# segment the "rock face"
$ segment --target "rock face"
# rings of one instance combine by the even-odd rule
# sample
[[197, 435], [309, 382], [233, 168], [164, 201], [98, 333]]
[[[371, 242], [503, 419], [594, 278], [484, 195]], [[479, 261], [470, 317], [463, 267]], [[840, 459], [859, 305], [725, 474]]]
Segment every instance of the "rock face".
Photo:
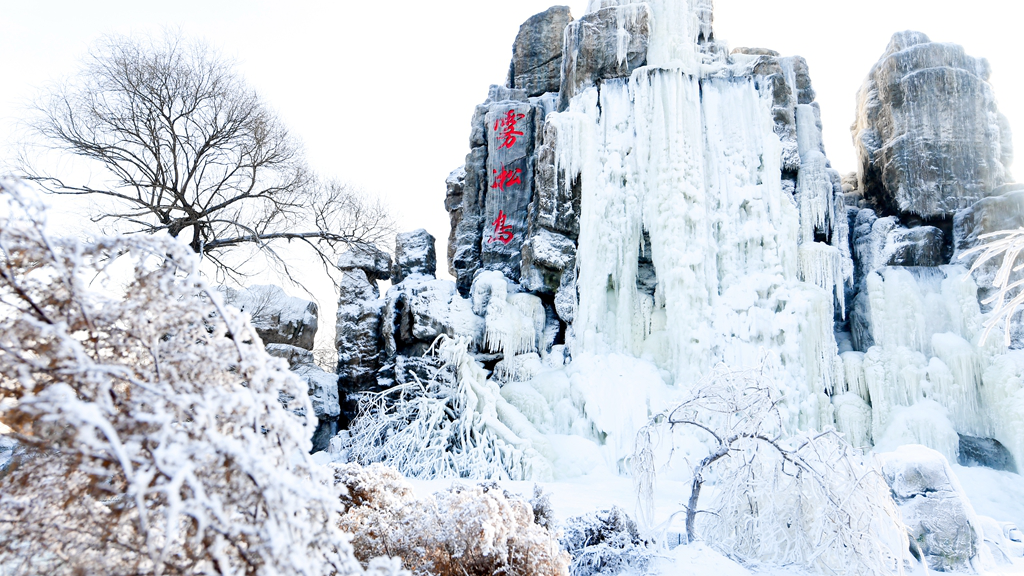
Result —
[[422, 228], [414, 231], [399, 234], [396, 239], [395, 262], [391, 277], [393, 283], [399, 283], [409, 276], [417, 274], [422, 274], [432, 276], [436, 273], [436, 261], [435, 238]]
[[325, 371], [315, 364], [312, 351], [284, 344], [269, 344], [266, 351], [273, 356], [285, 359], [289, 362], [289, 368], [307, 382], [308, 390], [314, 413], [319, 423], [312, 436], [313, 452], [326, 449], [330, 439], [339, 431], [339, 416], [341, 412], [339, 397], [338, 376]]
[[538, 96], [546, 92], [558, 92], [560, 85], [562, 62], [563, 34], [566, 26], [573, 20], [568, 6], [553, 6], [547, 10], [531, 17], [522, 24], [514, 44], [508, 87], [524, 90], [529, 97]]
[[550, 94], [530, 99], [523, 90], [491, 85], [487, 100], [476, 108], [471, 125], [470, 150], [464, 167], [454, 172], [449, 178], [449, 192], [445, 201], [454, 227], [450, 236], [450, 269], [456, 277], [459, 292], [466, 296], [478, 270], [499, 270], [512, 280], [519, 281], [523, 244], [529, 234], [530, 206], [534, 193], [535, 150], [543, 135], [545, 116], [555, 108], [557, 95]]
[[[382, 306], [377, 281], [388, 279], [391, 274], [391, 262], [387, 254], [371, 246], [353, 248], [340, 258], [339, 267], [342, 271], [339, 293], [336, 332], [336, 346], [338, 350], [337, 374], [341, 406], [340, 425], [345, 428], [356, 415], [357, 405], [353, 395], [364, 390], [373, 390], [377, 388], [376, 373], [380, 366], [382, 344], [381, 335], [381, 322]], [[423, 239], [416, 234], [414, 238]]]
[[586, 88], [604, 79], [627, 77], [637, 68], [646, 64], [653, 17], [650, 6], [645, 3], [639, 3], [604, 7], [570, 23], [566, 29], [562, 63], [559, 110], [566, 109], [571, 98]]
[[[316, 304], [299, 298], [289, 297], [280, 287], [271, 285], [257, 285], [244, 290], [226, 289], [225, 294], [226, 301], [251, 315], [253, 325], [263, 341], [269, 354], [287, 360], [290, 369], [306, 381], [314, 413], [319, 422], [316, 430], [312, 432], [313, 451], [324, 450], [330, 439], [339, 429], [339, 418], [341, 411], [339, 397], [338, 376], [323, 370], [316, 365], [312, 351], [318, 325]], [[370, 267], [381, 266], [372, 254], [353, 254], [345, 256], [360, 265]]]
[[1012, 149], [1007, 120], [997, 110], [992, 89], [988, 83], [989, 68], [986, 60], [969, 57], [959, 45], [932, 42], [923, 33], [907, 31], [895, 34], [881, 59], [873, 68], [858, 95], [857, 119], [852, 129], [860, 163], [858, 174], [860, 191], [888, 215], [914, 214], [927, 218], [950, 218], [958, 210], [968, 207], [1008, 180]]
[[309, 350], [313, 350], [315, 334], [318, 328], [318, 308], [314, 302], [288, 296], [281, 287], [270, 285], [256, 285], [244, 290], [239, 291], [228, 289], [225, 294], [227, 302], [250, 314], [252, 318], [252, 323], [265, 345], [274, 344], [285, 344]]
[[982, 466], [1017, 473], [1017, 468], [1012, 456], [1006, 448], [998, 441], [994, 439], [960, 435], [959, 440], [959, 446], [958, 463], [964, 466]]
[[976, 515], [945, 458], [936, 451], [917, 445], [907, 445], [893, 452], [879, 454], [883, 474], [900, 509], [911, 539], [924, 555], [930, 569], [940, 571], [972, 571], [971, 560], [977, 556], [981, 541], [976, 526]]

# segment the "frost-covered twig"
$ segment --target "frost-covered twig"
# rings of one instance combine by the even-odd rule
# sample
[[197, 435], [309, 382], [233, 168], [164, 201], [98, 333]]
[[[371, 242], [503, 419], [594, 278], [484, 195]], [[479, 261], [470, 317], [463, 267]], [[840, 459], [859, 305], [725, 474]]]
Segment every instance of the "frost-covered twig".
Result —
[[[769, 377], [770, 371], [766, 365], [752, 370], [733, 370], [721, 365], [693, 389], [690, 398], [666, 413], [665, 423], [670, 427], [685, 426], [706, 433], [712, 442], [711, 452], [694, 467], [690, 498], [685, 511], [688, 542], [695, 539], [699, 531], [710, 544], [740, 560], [809, 565], [827, 574], [902, 574], [907, 535], [881, 474], [833, 430], [786, 436], [778, 409], [779, 399]], [[697, 527], [701, 489], [713, 465], [718, 478], [713, 512]]]
[[498, 418], [498, 406], [504, 402], [495, 383], [487, 380], [486, 372], [468, 352], [466, 340], [442, 336], [436, 343], [436, 356], [422, 359], [430, 368], [430, 378], [424, 383], [414, 373], [409, 376], [410, 380], [378, 393], [364, 394], [360, 401], [360, 414], [351, 426], [350, 454], [357, 461], [363, 463], [379, 462], [394, 467], [407, 476], [425, 479], [453, 478], [527, 479], [532, 477], [534, 464], [540, 456]]
[[980, 254], [970, 268], [970, 273], [975, 273], [991, 260], [1001, 258], [1000, 264], [991, 282], [992, 287], [996, 289], [995, 293], [981, 302], [987, 305], [993, 305], [991, 315], [986, 322], [981, 341], [984, 343], [991, 331], [1002, 322], [1004, 326], [1004, 342], [1008, 347], [1011, 342], [1011, 318], [1019, 312], [1024, 302], [1024, 278], [1013, 279], [1014, 274], [1024, 269], [1024, 263], [1017, 263], [1024, 249], [1024, 227], [1014, 230], [1008, 230], [985, 234], [978, 237], [983, 243], [960, 254], [959, 259]]

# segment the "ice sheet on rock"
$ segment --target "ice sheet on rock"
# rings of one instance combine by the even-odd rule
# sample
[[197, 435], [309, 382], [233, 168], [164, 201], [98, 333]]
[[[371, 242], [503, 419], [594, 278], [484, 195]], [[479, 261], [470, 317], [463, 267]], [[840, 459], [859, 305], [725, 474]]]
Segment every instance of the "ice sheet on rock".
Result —
[[875, 435], [875, 452], [887, 452], [895, 450], [904, 445], [922, 445], [941, 453], [948, 461], [955, 462], [959, 449], [959, 436], [947, 416], [947, 410], [934, 400], [923, 399], [911, 406], [898, 406], [891, 414], [884, 433]]
[[[832, 330], [834, 286], [843, 282], [842, 254], [833, 248], [830, 257], [805, 259], [833, 294], [798, 279], [800, 217], [796, 206], [781, 184], [780, 143], [773, 127], [769, 101], [757, 91], [751, 78], [696, 78], [679, 69], [641, 68], [627, 81], [610, 81], [575, 98], [568, 112], [550, 116], [560, 124], [560, 137], [574, 129], [579, 149], [562, 152], [563, 162], [580, 166], [582, 197], [578, 267], [579, 306], [574, 319], [575, 347], [589, 353], [623, 353], [650, 359], [669, 373], [673, 382], [693, 382], [717, 360], [749, 366], [759, 361], [764, 347], [778, 354], [788, 373], [793, 426], [831, 423], [829, 400], [822, 395], [842, 377]], [[639, 261], [648, 237], [655, 278], [653, 294], [638, 289]]]
[[473, 283], [472, 292], [473, 311], [484, 318], [484, 333], [483, 346], [493, 351], [503, 353], [507, 358], [526, 353], [539, 351], [546, 322], [546, 314], [541, 299], [531, 294], [519, 292], [509, 293], [510, 283], [500, 271], [486, 271], [479, 274]]
[[1024, 469], [1024, 428], [1021, 424], [1024, 420], [1024, 351], [1014, 350], [994, 358], [984, 369], [982, 376], [984, 384], [981, 388], [982, 397], [994, 431], [994, 437], [1010, 451], [1020, 471]]

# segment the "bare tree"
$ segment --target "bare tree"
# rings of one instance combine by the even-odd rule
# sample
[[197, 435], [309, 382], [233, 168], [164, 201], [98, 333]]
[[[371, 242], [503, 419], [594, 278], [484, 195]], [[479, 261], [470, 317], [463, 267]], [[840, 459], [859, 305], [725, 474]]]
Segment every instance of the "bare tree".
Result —
[[[759, 369], [733, 370], [721, 365], [695, 387], [688, 399], [655, 419], [639, 436], [635, 461], [641, 469], [634, 472], [642, 505], [649, 507], [655, 472], [651, 446], [654, 428], [661, 426], [690, 428], [710, 437], [710, 453], [694, 466], [691, 490], [685, 511], [687, 540], [692, 543], [697, 537], [697, 514], [706, 513], [709, 518], [702, 532], [710, 544], [741, 560], [807, 564], [827, 574], [902, 574], [909, 547], [904, 526], [882, 475], [831, 428], [822, 432], [787, 434], [778, 406], [781, 397], [771, 381], [770, 370], [764, 362]], [[698, 506], [704, 484], [713, 466], [717, 480], [714, 506], [701, 511]]]
[[94, 221], [116, 223], [118, 231], [129, 233], [167, 233], [186, 242], [192, 250], [212, 262], [219, 272], [237, 281], [243, 276], [241, 265], [254, 254], [260, 253], [292, 280], [296, 279], [278, 243], [291, 240], [308, 246], [330, 274], [338, 253], [351, 244], [377, 241], [391, 231], [391, 220], [383, 204], [342, 183], [316, 178], [305, 165], [300, 147], [267, 106], [226, 61], [204, 43], [166, 32], [159, 40], [119, 36], [107, 36], [90, 53], [78, 74], [52, 87], [34, 106], [36, 114], [29, 128], [45, 142], [44, 147], [86, 160], [103, 175], [97, 182], [71, 180], [62, 170], [40, 168], [37, 154], [23, 154], [21, 165], [26, 175], [52, 193], [89, 196], [109, 200]]

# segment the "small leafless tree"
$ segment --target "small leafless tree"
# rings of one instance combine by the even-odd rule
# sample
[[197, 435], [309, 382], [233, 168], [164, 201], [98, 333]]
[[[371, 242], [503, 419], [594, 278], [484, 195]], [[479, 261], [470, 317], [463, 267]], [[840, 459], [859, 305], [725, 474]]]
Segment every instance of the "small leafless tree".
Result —
[[[231, 65], [205, 44], [168, 32], [159, 40], [111, 35], [95, 45], [78, 74], [56, 85], [34, 104], [35, 117], [28, 127], [39, 138], [23, 152], [21, 164], [25, 176], [52, 192], [107, 200], [93, 217], [96, 222], [115, 223], [119, 233], [167, 233], [182, 240], [217, 267], [218, 273], [240, 283], [244, 261], [260, 253], [290, 280], [296, 280], [280, 241], [307, 245], [330, 275], [339, 252], [352, 244], [378, 241], [393, 228], [384, 204], [347, 185], [314, 177], [305, 164], [299, 145], [253, 89], [249, 88]], [[103, 176], [84, 178], [77, 172], [67, 173], [67, 154], [80, 159]], [[40, 146], [56, 152], [62, 161], [54, 168], [40, 166]]]
[[[769, 366], [764, 362], [758, 369], [732, 370], [722, 364], [696, 386], [688, 399], [655, 419], [639, 436], [635, 460], [641, 469], [634, 472], [642, 504], [648, 507], [655, 476], [651, 445], [655, 426], [688, 427], [709, 436], [711, 452], [694, 466], [691, 490], [685, 512], [687, 540], [692, 543], [697, 537], [697, 513], [706, 512], [709, 517], [702, 532], [711, 544], [737, 559], [811, 565], [827, 574], [901, 574], [909, 544], [900, 517], [882, 475], [834, 431], [788, 434], [778, 407], [781, 396], [771, 380]], [[698, 507], [702, 489], [712, 467], [717, 477], [714, 506], [704, 511]]]

